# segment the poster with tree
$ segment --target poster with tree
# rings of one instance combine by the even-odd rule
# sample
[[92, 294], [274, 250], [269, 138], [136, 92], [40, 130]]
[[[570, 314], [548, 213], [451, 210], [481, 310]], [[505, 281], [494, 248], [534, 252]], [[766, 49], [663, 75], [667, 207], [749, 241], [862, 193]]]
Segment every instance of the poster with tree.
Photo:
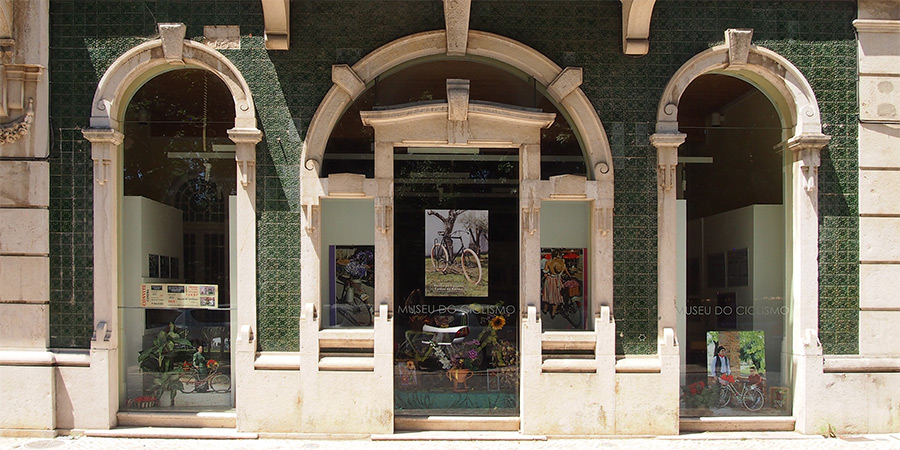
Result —
[[445, 209], [426, 209], [425, 214], [425, 297], [488, 297], [489, 212], [485, 210]]

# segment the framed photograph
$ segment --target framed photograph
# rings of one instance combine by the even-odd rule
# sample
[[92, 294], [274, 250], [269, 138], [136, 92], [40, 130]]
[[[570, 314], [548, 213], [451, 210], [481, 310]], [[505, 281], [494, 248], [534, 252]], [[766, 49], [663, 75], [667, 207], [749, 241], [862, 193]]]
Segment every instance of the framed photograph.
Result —
[[544, 330], [551, 330], [588, 329], [588, 286], [586, 249], [582, 248], [541, 248], [541, 318]]
[[153, 254], [149, 254], [149, 269], [148, 278], [160, 278], [160, 256]]
[[761, 331], [707, 331], [707, 352], [708, 376], [712, 378], [718, 378], [729, 375], [736, 380], [740, 380], [765, 387], [766, 378], [765, 332]]
[[169, 267], [170, 258], [167, 256], [160, 256], [159, 277], [162, 278], [170, 278], [170, 265]]
[[425, 209], [425, 253], [424, 257], [425, 297], [487, 297], [489, 282], [488, 254], [489, 250], [489, 210], [450, 209]]
[[338, 327], [368, 327], [373, 325], [374, 299], [375, 292], [374, 263], [374, 245], [331, 245], [329, 249], [330, 264], [329, 276], [330, 280], [329, 287], [329, 326]]

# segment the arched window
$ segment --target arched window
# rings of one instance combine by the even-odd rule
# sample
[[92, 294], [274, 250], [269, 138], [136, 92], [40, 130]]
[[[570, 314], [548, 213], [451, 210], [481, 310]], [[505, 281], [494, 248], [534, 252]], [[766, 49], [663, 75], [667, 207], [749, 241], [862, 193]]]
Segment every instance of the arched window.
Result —
[[[177, 407], [228, 408], [233, 405], [231, 386], [232, 257], [229, 245], [229, 224], [234, 218], [229, 199], [236, 195], [235, 148], [226, 131], [234, 126], [234, 107], [231, 93], [218, 77], [206, 70], [185, 69], [168, 71], [153, 77], [137, 90], [128, 105], [124, 115], [122, 227], [121, 280], [123, 295], [120, 305], [124, 330], [125, 408], [143, 407], [136, 399], [154, 397], [164, 403], [172, 401]], [[188, 396], [178, 392], [198, 392]]]

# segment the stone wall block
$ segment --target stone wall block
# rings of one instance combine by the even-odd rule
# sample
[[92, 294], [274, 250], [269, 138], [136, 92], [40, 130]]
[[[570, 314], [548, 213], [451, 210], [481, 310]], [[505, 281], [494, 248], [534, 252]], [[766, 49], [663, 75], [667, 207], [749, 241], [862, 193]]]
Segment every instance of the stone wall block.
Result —
[[0, 429], [23, 430], [34, 432], [41, 430], [49, 431], [55, 429], [55, 385], [54, 368], [49, 366], [0, 366], [0, 397], [3, 406], [0, 410]]
[[900, 311], [860, 311], [860, 321], [859, 325], [860, 335], [860, 354], [864, 357], [880, 356], [885, 357], [900, 357], [900, 340], [896, 339], [896, 331], [897, 325], [900, 321]]
[[874, 121], [888, 121], [900, 123], [900, 76], [860, 76], [859, 85], [860, 119]]
[[49, 257], [39, 256], [0, 256], [0, 302], [6, 301], [45, 302], [49, 301]]
[[49, 163], [44, 161], [0, 161], [0, 180], [4, 180], [0, 184], [0, 207], [49, 206]]
[[865, 309], [895, 309], [900, 310], [900, 298], [897, 294], [900, 289], [900, 264], [861, 264], [860, 269], [860, 308]]
[[0, 348], [7, 349], [25, 349], [46, 350], [49, 343], [49, 305], [45, 304], [0, 303]]
[[876, 217], [860, 217], [860, 260], [866, 262], [900, 262], [900, 218]]
[[874, 171], [862, 170], [860, 174], [859, 209], [860, 214], [877, 214], [882, 215], [891, 214], [895, 215], [900, 214], [900, 196], [895, 195], [900, 189], [900, 171]]
[[900, 139], [900, 124], [860, 124], [859, 135], [859, 162], [861, 168], [900, 168], [900, 148], [897, 144]]
[[45, 209], [0, 209], [0, 254], [25, 255], [31, 254], [36, 255], [45, 255], [49, 253], [49, 212]]

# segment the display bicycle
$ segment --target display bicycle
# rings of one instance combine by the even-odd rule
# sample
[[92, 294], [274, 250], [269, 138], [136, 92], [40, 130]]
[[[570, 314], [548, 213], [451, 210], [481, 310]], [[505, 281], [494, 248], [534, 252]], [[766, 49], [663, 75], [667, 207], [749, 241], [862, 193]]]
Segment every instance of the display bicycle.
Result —
[[341, 293], [337, 296], [335, 306], [337, 313], [337, 324], [341, 326], [350, 327], [365, 327], [373, 325], [373, 309], [368, 301], [369, 295], [363, 291], [361, 281], [352, 279], [349, 277], [338, 276], [336, 281], [343, 286]]
[[219, 367], [218, 363], [211, 359], [207, 363], [207, 374], [203, 375], [198, 369], [192, 367], [188, 371], [183, 373], [179, 378], [182, 386], [180, 390], [184, 393], [191, 393], [196, 391], [203, 386], [207, 386], [209, 391], [220, 393], [231, 391], [231, 380], [229, 376], [218, 372]]
[[728, 405], [733, 397], [740, 404], [750, 411], [757, 411], [761, 409], [765, 402], [765, 397], [761, 389], [755, 384], [743, 382], [740, 391], [735, 386], [738, 381], [730, 381], [726, 380], [725, 384], [719, 383], [719, 392], [715, 407], [723, 407]]
[[[445, 275], [458, 258], [460, 268], [467, 281], [471, 284], [476, 285], [480, 283], [483, 275], [481, 263], [479, 257], [475, 251], [463, 245], [462, 231], [458, 230], [448, 235], [444, 232], [438, 231], [440, 237], [435, 239], [430, 253], [433, 269]], [[453, 240], [459, 240], [459, 245], [458, 250], [452, 253], [447, 250], [455, 247]]]

